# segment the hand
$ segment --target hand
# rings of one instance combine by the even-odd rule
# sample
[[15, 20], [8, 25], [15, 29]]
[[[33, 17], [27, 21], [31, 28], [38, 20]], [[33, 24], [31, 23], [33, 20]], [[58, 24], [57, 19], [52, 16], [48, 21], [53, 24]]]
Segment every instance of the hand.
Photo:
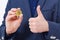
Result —
[[7, 34], [11, 34], [15, 32], [16, 32], [19, 27], [21, 23], [23, 18], [23, 14], [21, 14], [18, 18], [16, 15], [16, 11], [21, 9], [19, 8], [12, 8], [8, 13], [6, 19], [5, 20], [6, 28], [6, 32]]
[[29, 27], [31, 32], [36, 33], [40, 33], [44, 32], [49, 31], [48, 24], [48, 23], [45, 19], [40, 9], [40, 6], [37, 6], [37, 12], [38, 16], [34, 18], [30, 18], [29, 21]]

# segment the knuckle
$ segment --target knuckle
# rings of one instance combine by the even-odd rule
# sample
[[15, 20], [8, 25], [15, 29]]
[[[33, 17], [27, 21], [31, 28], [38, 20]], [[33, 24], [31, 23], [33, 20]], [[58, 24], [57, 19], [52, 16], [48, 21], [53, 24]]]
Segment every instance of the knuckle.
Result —
[[32, 19], [29, 19], [29, 23], [30, 21]]
[[31, 29], [32, 29], [30, 25], [29, 27]]
[[30, 18], [29, 21], [32, 21], [33, 18]]
[[8, 11], [8, 15], [11, 14], [12, 11]]
[[33, 30], [30, 31], [33, 33], [37, 33], [37, 31]]
[[29, 27], [30, 26], [33, 24], [29, 23]]
[[10, 11], [9, 9], [8, 13], [12, 12]]

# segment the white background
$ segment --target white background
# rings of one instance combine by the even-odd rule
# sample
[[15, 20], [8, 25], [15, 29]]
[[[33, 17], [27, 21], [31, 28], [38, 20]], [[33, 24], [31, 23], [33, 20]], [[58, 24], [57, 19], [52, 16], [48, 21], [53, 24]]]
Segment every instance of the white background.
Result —
[[2, 24], [3, 18], [5, 11], [5, 10], [8, 0], [0, 0], [0, 26]]

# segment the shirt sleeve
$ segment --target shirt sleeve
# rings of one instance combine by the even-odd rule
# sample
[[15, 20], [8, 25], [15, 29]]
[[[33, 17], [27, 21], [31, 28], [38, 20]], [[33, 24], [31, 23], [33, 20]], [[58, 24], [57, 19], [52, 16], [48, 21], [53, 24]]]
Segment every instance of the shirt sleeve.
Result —
[[57, 10], [57, 13], [56, 11], [57, 16], [55, 21], [48, 21], [49, 29], [49, 31], [45, 33], [46, 40], [47, 38], [48, 40], [51, 39], [59, 39], [60, 40], [60, 17], [58, 17], [60, 14], [60, 2], [59, 0], [57, 6], [56, 4], [57, 8], [56, 6]]

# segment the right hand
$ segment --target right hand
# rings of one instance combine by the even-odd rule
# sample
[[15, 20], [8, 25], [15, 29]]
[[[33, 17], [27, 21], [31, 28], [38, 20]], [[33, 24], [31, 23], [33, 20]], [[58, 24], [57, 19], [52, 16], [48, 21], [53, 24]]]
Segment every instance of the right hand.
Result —
[[6, 31], [7, 34], [11, 34], [17, 31], [17, 30], [21, 24], [21, 23], [23, 19], [23, 14], [21, 14], [18, 18], [16, 15], [16, 11], [21, 9], [19, 8], [12, 8], [8, 13], [6, 19], [5, 19]]

